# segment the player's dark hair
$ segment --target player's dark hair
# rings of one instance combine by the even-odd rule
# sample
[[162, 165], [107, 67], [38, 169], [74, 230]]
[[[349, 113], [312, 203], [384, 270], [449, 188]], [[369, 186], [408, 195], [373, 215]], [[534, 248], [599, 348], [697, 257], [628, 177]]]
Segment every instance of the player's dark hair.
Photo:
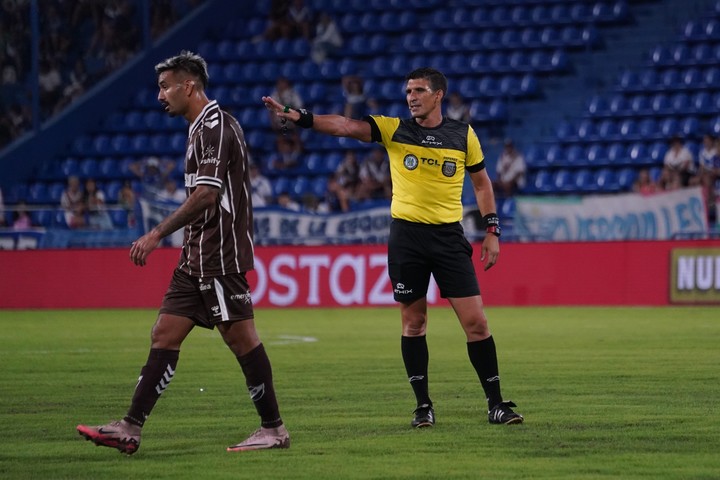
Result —
[[158, 75], [165, 71], [171, 71], [175, 72], [180, 71], [184, 72], [196, 78], [201, 84], [203, 90], [208, 87], [209, 77], [206, 61], [200, 56], [190, 51], [184, 50], [180, 52], [180, 54], [166, 59], [155, 66], [155, 70]]
[[436, 69], [428, 67], [423, 67], [414, 70], [408, 74], [405, 79], [407, 81], [413, 79], [423, 79], [428, 80], [430, 87], [433, 91], [442, 90], [446, 96], [448, 92], [448, 83], [447, 79], [443, 73]]

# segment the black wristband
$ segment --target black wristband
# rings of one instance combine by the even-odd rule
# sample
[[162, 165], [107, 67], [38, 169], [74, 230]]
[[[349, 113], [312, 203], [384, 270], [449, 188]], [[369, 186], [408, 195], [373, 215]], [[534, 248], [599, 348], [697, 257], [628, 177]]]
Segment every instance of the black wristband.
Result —
[[491, 213], [484, 216], [483, 217], [483, 224], [485, 228], [492, 227], [499, 227], [499, 218], [496, 213]]
[[297, 125], [302, 128], [313, 128], [314, 118], [312, 113], [305, 109], [299, 109], [290, 107], [296, 111], [300, 114], [300, 118], [293, 122]]

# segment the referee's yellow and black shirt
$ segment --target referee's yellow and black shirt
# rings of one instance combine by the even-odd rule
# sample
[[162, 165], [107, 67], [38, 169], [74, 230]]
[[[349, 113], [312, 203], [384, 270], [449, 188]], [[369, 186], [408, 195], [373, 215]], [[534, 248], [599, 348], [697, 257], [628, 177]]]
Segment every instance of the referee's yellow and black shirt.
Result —
[[463, 212], [461, 198], [465, 172], [476, 172], [485, 168], [483, 151], [476, 134], [470, 125], [445, 117], [439, 126], [432, 128], [421, 127], [415, 120], [372, 115], [364, 118], [371, 124], [373, 141], [380, 143], [386, 148], [389, 156], [392, 184], [391, 217], [408, 221], [427, 224], [445, 224], [461, 221]]

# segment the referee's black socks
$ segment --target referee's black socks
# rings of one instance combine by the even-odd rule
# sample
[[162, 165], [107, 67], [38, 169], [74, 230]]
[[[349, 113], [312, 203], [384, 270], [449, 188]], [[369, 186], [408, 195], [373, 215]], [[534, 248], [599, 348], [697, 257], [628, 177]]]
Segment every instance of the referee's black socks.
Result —
[[417, 400], [417, 405], [432, 405], [429, 395], [428, 388], [428, 367], [429, 357], [426, 336], [413, 337], [401, 336], [401, 351], [408, 378]]
[[467, 343], [468, 356], [477, 373], [488, 402], [489, 409], [502, 402], [498, 364], [495, 344], [492, 335], [486, 339]]

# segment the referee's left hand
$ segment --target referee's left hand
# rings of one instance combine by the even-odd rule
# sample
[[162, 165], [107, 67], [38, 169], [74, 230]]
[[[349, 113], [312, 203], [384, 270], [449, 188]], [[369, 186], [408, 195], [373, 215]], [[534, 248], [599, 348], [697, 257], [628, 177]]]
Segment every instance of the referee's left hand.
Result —
[[481, 261], [485, 262], [484, 270], [486, 271], [492, 267], [497, 262], [499, 254], [499, 240], [497, 236], [488, 232], [482, 244], [481, 255]]

